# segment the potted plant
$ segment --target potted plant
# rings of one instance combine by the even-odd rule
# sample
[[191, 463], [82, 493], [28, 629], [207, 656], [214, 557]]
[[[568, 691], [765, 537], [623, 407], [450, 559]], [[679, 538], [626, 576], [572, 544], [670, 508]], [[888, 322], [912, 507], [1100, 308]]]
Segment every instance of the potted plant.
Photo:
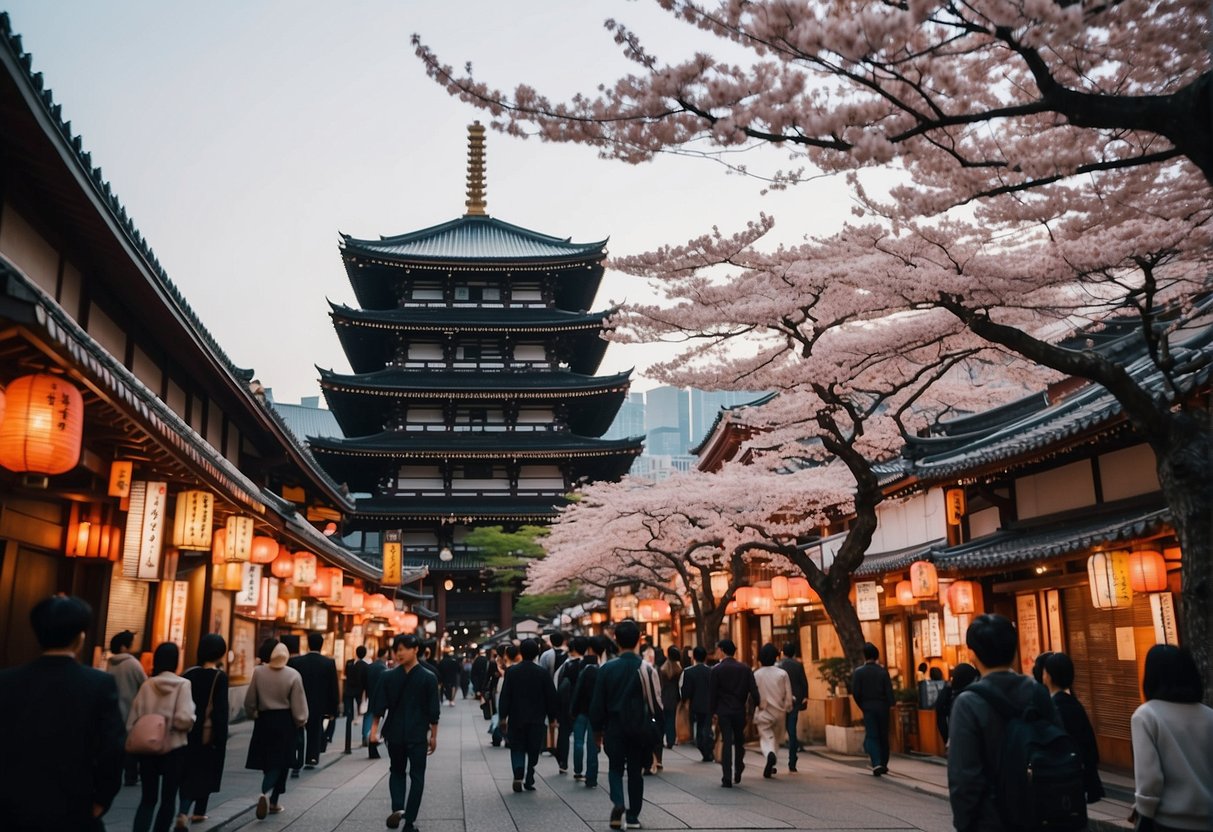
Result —
[[918, 702], [918, 692], [916, 688], [908, 687], [895, 687], [894, 692], [894, 710], [891, 716], [891, 747], [898, 752], [907, 753], [912, 749], [912, 737], [917, 734], [918, 728], [917, 708]]
[[830, 697], [827, 699], [825, 713], [827, 725], [849, 726], [851, 723], [849, 697], [849, 686], [853, 669], [845, 657], [834, 657], [820, 660], [816, 663], [819, 675], [830, 691]]

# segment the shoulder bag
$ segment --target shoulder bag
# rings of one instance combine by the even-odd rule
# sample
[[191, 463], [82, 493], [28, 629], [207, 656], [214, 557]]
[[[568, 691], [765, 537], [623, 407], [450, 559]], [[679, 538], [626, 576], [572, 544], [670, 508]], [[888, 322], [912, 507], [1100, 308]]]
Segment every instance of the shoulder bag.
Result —
[[201, 743], [205, 746], [211, 746], [213, 738], [213, 724], [212, 720], [213, 712], [213, 704], [214, 694], [220, 672], [218, 668], [216, 668], [206, 707], [201, 730]]

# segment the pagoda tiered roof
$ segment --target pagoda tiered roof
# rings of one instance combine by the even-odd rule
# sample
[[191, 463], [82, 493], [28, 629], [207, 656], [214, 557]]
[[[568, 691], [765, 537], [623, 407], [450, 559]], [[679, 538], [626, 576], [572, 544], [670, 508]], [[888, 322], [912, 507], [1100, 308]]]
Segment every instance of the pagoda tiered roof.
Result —
[[519, 336], [533, 334], [571, 338], [572, 371], [591, 375], [597, 370], [609, 343], [601, 337], [606, 320], [615, 310], [580, 313], [548, 308], [458, 307], [415, 307], [380, 310], [364, 310], [330, 302], [331, 316], [344, 351], [356, 373], [369, 372], [382, 367], [393, 354], [397, 333], [471, 334]]
[[427, 228], [394, 236], [381, 236], [378, 240], [358, 239], [346, 234], [341, 235], [341, 248], [344, 253], [401, 263], [428, 264], [444, 264], [454, 261], [509, 264], [597, 261], [605, 257], [606, 240], [587, 243], [573, 243], [570, 238], [560, 238], [540, 233], [485, 215], [465, 215], [453, 220]]
[[[552, 521], [567, 501], [564, 497], [549, 498], [483, 497], [451, 498], [437, 497], [404, 498], [372, 497], [357, 500], [357, 507], [346, 523], [346, 529], [371, 530], [396, 527], [403, 521], [427, 521], [443, 523], [462, 523], [466, 521], [496, 523], [540, 523]], [[453, 564], [440, 565], [444, 569], [452, 568]]]
[[391, 368], [367, 373], [348, 375], [321, 370], [321, 387], [329, 406], [347, 436], [366, 435], [382, 429], [388, 423], [393, 402], [401, 400], [458, 400], [466, 402], [536, 402], [565, 403], [570, 406], [569, 425], [574, 432], [597, 437], [607, 430], [629, 387], [631, 370], [607, 376], [589, 376], [567, 371], [497, 371], [491, 374], [470, 370], [465, 371], [411, 370]]

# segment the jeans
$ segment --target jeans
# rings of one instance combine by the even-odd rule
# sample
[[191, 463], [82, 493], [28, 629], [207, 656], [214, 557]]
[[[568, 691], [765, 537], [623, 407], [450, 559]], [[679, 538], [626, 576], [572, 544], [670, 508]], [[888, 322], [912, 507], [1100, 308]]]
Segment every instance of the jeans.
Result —
[[729, 715], [720, 714], [718, 718], [718, 724], [721, 732], [723, 744], [721, 765], [723, 778], [732, 781], [734, 769], [739, 773], [742, 767], [745, 750], [744, 745], [745, 714]]
[[[643, 745], [629, 745], [617, 732], [607, 731], [604, 740], [604, 746], [608, 759], [608, 782], [610, 797], [613, 806], [627, 807], [626, 820], [633, 821], [637, 820], [642, 807], [644, 787], [643, 770], [651, 754], [650, 749]], [[627, 776], [627, 803], [624, 802], [624, 779], [625, 768]]]
[[[387, 742], [390, 762], [389, 788], [393, 813], [399, 811], [403, 811], [405, 824], [412, 824], [417, 818], [424, 788], [428, 743], [399, 743]], [[406, 778], [410, 783], [406, 791]]]
[[798, 718], [798, 711], [794, 710], [787, 714], [785, 723], [788, 737], [788, 747], [789, 751], [788, 760], [790, 766], [795, 766], [797, 762], [800, 747], [797, 734]]
[[509, 727], [509, 743], [514, 779], [521, 779], [525, 776], [527, 784], [534, 784], [534, 769], [542, 752], [547, 729], [543, 723], [513, 725], [511, 720]]
[[863, 713], [865, 731], [864, 750], [869, 755], [872, 767], [887, 766], [890, 754], [889, 741], [889, 735], [890, 713], [888, 708], [881, 708], [864, 708]]
[[[592, 784], [597, 783], [598, 769], [598, 750], [587, 713], [576, 716], [572, 729], [573, 743], [573, 765], [575, 774], [585, 774], [586, 782]], [[582, 767], [583, 755], [585, 765]]]
[[710, 762], [714, 760], [714, 751], [715, 739], [712, 728], [712, 715], [706, 714], [693, 714], [695, 743], [702, 756], [703, 760]]
[[261, 786], [261, 794], [269, 794], [269, 801], [271, 805], [277, 805], [278, 798], [286, 790], [286, 781], [287, 769], [270, 769], [264, 771]]
[[140, 757], [140, 772], [142, 787], [141, 799], [135, 814], [132, 828], [134, 832], [167, 832], [175, 819], [178, 807], [178, 793], [185, 763], [186, 748], [182, 747], [163, 755], [148, 755]]

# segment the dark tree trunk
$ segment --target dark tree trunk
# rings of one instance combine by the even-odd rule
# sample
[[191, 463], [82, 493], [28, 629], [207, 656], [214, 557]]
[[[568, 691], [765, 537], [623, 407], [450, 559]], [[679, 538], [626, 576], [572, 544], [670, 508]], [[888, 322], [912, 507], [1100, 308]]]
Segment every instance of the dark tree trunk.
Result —
[[1157, 459], [1157, 470], [1165, 499], [1172, 513], [1173, 523], [1182, 551], [1182, 589], [1178, 619], [1181, 644], [1191, 650], [1204, 683], [1205, 703], [1213, 705], [1213, 555], [1213, 436], [1209, 412], [1190, 410], [1170, 414], [1168, 421], [1170, 429], [1149, 440]]

